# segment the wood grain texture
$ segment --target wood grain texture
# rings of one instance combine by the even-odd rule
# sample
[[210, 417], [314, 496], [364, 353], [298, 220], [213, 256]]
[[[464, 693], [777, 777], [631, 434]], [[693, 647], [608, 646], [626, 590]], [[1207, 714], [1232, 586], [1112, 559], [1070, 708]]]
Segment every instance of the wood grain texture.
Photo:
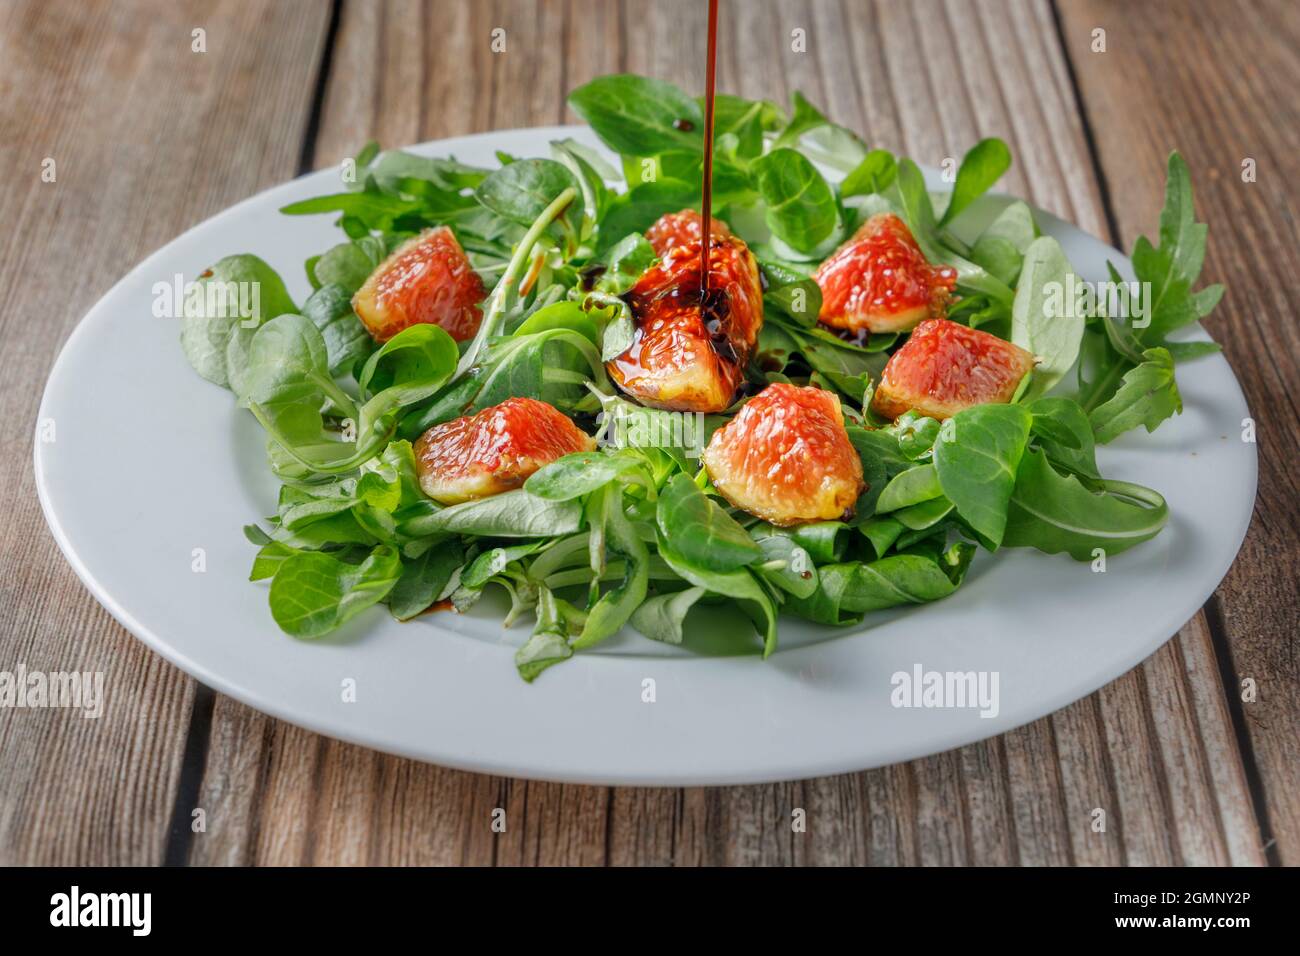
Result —
[[[0, 192], [0, 215], [6, 224], [0, 243], [0, 334], [5, 356], [0, 371], [0, 507], [7, 518], [0, 527], [0, 670], [102, 671], [107, 708], [99, 720], [64, 710], [0, 710], [0, 864], [141, 864], [162, 862], [193, 696], [193, 681], [136, 642], [93, 601], [59, 553], [40, 516], [32, 471], [32, 441], [41, 389], [58, 349], [83, 313], [140, 259], [187, 228], [242, 198], [293, 174], [310, 101], [311, 76], [322, 45], [327, 6], [320, 3], [86, 3], [41, 1], [0, 4], [0, 165], [6, 185]], [[207, 54], [191, 52], [192, 29], [206, 29]], [[55, 182], [41, 181], [44, 159], [53, 159]]]
[[[1238, 560], [1219, 589], [1211, 611], [1226, 640], [1234, 692], [1248, 678], [1258, 687], [1258, 700], [1239, 704], [1281, 863], [1300, 864], [1300, 794], [1294, 780], [1300, 761], [1300, 665], [1296, 656], [1300, 595], [1295, 568], [1300, 552], [1300, 483], [1294, 467], [1300, 435], [1296, 396], [1300, 389], [1300, 295], [1292, 278], [1300, 272], [1300, 210], [1294, 185], [1300, 174], [1300, 112], [1293, 93], [1300, 79], [1300, 13], [1287, 2], [1220, 2], [1199, 5], [1190, 17], [1187, 4], [1165, 0], [1136, 4], [1089, 0], [1061, 5], [1064, 40], [1078, 73], [1124, 245], [1155, 230], [1167, 152], [1179, 148], [1191, 168], [1200, 219], [1211, 224], [1203, 281], [1227, 284], [1224, 301], [1206, 324], [1236, 372], [1257, 425], [1260, 486], [1255, 517]], [[1106, 52], [1093, 52], [1093, 30], [1105, 29]], [[1243, 181], [1243, 162], [1256, 162], [1256, 181]], [[1209, 665], [1183, 644], [1187, 664]], [[1224, 437], [1240, 444], [1240, 433]]]
[[[19, 319], [35, 310], [59, 314], [63, 329], [145, 252], [232, 201], [291, 175], [304, 141], [314, 167], [334, 165], [372, 137], [389, 146], [490, 129], [574, 121], [563, 100], [568, 89], [598, 74], [629, 69], [700, 89], [704, 11], [695, 1], [342, 0], [314, 140], [307, 128], [330, 10], [328, 2], [225, 5], [201, 17], [183, 5], [125, 4], [70, 29], [60, 5], [0, 7], [0, 60], [20, 65], [0, 75], [27, 97], [20, 117], [0, 112], [0, 155], [7, 169], [31, 166], [33, 186], [0, 195], [9, 222], [0, 274], [9, 289], [32, 253], [78, 231], [73, 287], [49, 281], [20, 301], [0, 303], [0, 333], [22, 359], [0, 372], [6, 407], [24, 411], [0, 423], [0, 445], [21, 467], [0, 491], [15, 520], [1, 531], [0, 668], [17, 659], [32, 667], [109, 669], [110, 714], [95, 722], [56, 712], [0, 713], [0, 861], [157, 862], [163, 853], [193, 691], [190, 681], [130, 640], [82, 591], [41, 529], [27, 464], [38, 386], [60, 340], [24, 331]], [[1259, 826], [1210, 628], [1200, 614], [1169, 645], [1101, 692], [999, 738], [878, 771], [762, 786], [682, 789], [571, 787], [482, 776], [406, 761], [317, 736], [217, 696], [198, 799], [208, 827], [189, 837], [188, 861], [199, 864], [1023, 864], [1264, 863]], [[1228, 64], [1195, 70], [1183, 61], [1208, 41], [1195, 34], [1170, 51], [1166, 74], [1152, 66], [1171, 7], [1068, 3], [1058, 21], [1047, 0], [864, 2], [857, 0], [724, 0], [719, 89], [786, 102], [796, 88], [871, 141], [935, 166], [984, 135], [1004, 136], [1018, 161], [1002, 186], [1105, 237], [1108, 218], [1074, 83], [1079, 79], [1123, 243], [1155, 225], [1163, 152], [1176, 141], [1190, 157], [1213, 238], [1206, 274], [1235, 284], [1223, 309], [1244, 341], [1229, 346], [1230, 359], [1258, 363], [1265, 382], [1246, 385], [1260, 416], [1261, 468], [1272, 453], [1276, 476], [1261, 475], [1261, 518], [1219, 600], [1237, 674], [1260, 675], [1261, 700], [1245, 709], [1276, 832], [1294, 844], [1294, 708], [1294, 577], [1277, 557], [1295, 546], [1294, 477], [1283, 474], [1295, 421], [1282, 384], [1295, 381], [1294, 326], [1244, 317], [1295, 314], [1291, 290], [1258, 284], [1273, 259], [1214, 244], [1225, 219], [1272, 209], [1268, 236], [1294, 250], [1295, 221], [1283, 174], [1297, 144], [1266, 112], [1294, 70], [1295, 24], [1276, 6], [1262, 6], [1260, 29], [1276, 34], [1257, 70], [1231, 64], [1255, 39], [1238, 35], [1214, 53]], [[1179, 134], [1210, 147], [1221, 126], [1235, 148], [1273, 172], [1272, 192], [1228, 190], [1235, 164], [1195, 156]], [[1113, 21], [1112, 45], [1135, 24], [1102, 71], [1076, 43], [1094, 13]], [[39, 157], [59, 149], [73, 161], [53, 213], [38, 183]], [[206, 22], [212, 59], [195, 67], [188, 54], [189, 30]], [[1162, 74], [1187, 84], [1187, 105], [1169, 116]], [[1282, 325], [1290, 347], [1280, 356], [1254, 344]], [[1201, 185], [1212, 168], [1227, 170], [1208, 200]], [[1184, 117], [1205, 97], [1219, 105], [1205, 117]], [[506, 52], [489, 47], [496, 27], [505, 30]], [[793, 30], [805, 31], [807, 53], [792, 50]], [[115, 177], [103, 178], [103, 155], [112, 157]]]
[[[246, 840], [244, 855], [230, 854], [210, 834], [194, 842], [193, 861], [691, 864], [995, 864], [1263, 862], [1256, 826], [1207, 630], [1199, 618], [1149, 661], [1100, 693], [1003, 737], [907, 764], [861, 774], [763, 786], [677, 790], [563, 786], [487, 778], [402, 761], [293, 730], [221, 698], [213, 726], [235, 728], [215, 736], [202, 801], [231, 804], [230, 831]], [[935, 165], [986, 134], [1006, 137], [1018, 159], [1006, 188], [1101, 235], [1108, 232], [1097, 179], [1050, 8], [1044, 2], [871, 4], [752, 2], [724, 17], [718, 81], [727, 91], [785, 101], [796, 87], [875, 142]], [[493, 128], [573, 120], [562, 100], [567, 89], [598, 73], [627, 69], [698, 87], [704, 37], [700, 4], [660, 3], [345, 4], [317, 142], [316, 165], [334, 164], [372, 137], [394, 144]], [[259, 765], [265, 799], [223, 800], [221, 766]], [[506, 53], [489, 52], [491, 29], [506, 29]], [[791, 30], [806, 31], [808, 53], [791, 50]], [[269, 832], [312, 833], [311, 839], [270, 841]], [[1092, 829], [1096, 808], [1106, 811], [1106, 831]], [[495, 810], [505, 811], [505, 832], [491, 830]], [[308, 779], [318, 796], [304, 801], [299, 789]]]

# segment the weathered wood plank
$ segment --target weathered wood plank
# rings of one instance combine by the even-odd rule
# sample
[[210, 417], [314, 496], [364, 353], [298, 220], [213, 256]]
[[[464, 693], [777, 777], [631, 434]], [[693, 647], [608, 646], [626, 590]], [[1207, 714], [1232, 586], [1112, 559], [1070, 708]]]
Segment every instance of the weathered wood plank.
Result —
[[[88, 308], [141, 258], [185, 229], [247, 195], [293, 175], [310, 103], [312, 77], [323, 42], [329, 4], [252, 2], [214, 7], [200, 2], [89, 4], [59, 1], [0, 4], [0, 98], [0, 167], [6, 175], [0, 210], [7, 227], [0, 239], [0, 331], [6, 358], [0, 381], [0, 506], [7, 518], [0, 530], [0, 670], [102, 671], [107, 708], [97, 721], [56, 710], [0, 710], [0, 864], [142, 864], [162, 862], [193, 696], [194, 683], [130, 637], [92, 600], [59, 553], [40, 515], [31, 467], [33, 424], [46, 375], [63, 340]], [[207, 53], [192, 52], [192, 29], [205, 29]], [[54, 160], [55, 182], [42, 182], [42, 162]]]
[[[1206, 628], [1198, 618], [1158, 655], [1104, 691], [1010, 734], [928, 759], [872, 772], [769, 786], [679, 790], [571, 787], [501, 780], [428, 767], [320, 739], [218, 699], [203, 801], [224, 808], [234, 840], [195, 839], [193, 861], [691, 864], [838, 863], [842, 864], [1260, 862], [1256, 829]], [[725, 5], [719, 63], [721, 89], [785, 102], [796, 87], [875, 143], [938, 165], [986, 134], [1005, 137], [1018, 160], [1004, 187], [1105, 236], [1105, 213], [1050, 7], [1044, 1], [926, 3], [751, 2]], [[563, 4], [345, 3], [315, 156], [317, 166], [337, 162], [370, 137], [391, 145], [503, 126], [538, 125], [572, 118], [562, 105], [566, 89], [602, 72], [625, 69], [670, 79], [692, 90], [702, 87], [703, 13], [698, 3], [600, 4], [574, 1]], [[260, 774], [254, 799], [230, 780]], [[490, 52], [493, 28], [505, 28], [506, 52]], [[494, 808], [505, 810], [506, 830], [495, 834], [489, 824]], [[1092, 829], [1097, 809], [1106, 811], [1105, 831]], [[806, 53], [795, 50], [794, 30], [804, 30]]]
[[[1300, 529], [1300, 481], [1293, 466], [1300, 428], [1295, 396], [1300, 385], [1300, 333], [1294, 320], [1300, 297], [1289, 277], [1300, 271], [1295, 181], [1300, 172], [1300, 115], [1292, 92], [1300, 81], [1300, 18], [1293, 3], [1226, 1], [1199, 6], [1191, 16], [1185, 4], [1163, 1], [1140, 4], [1088, 0], [1060, 4], [1065, 43], [1079, 76], [1124, 245], [1155, 230], [1168, 151], [1179, 148], [1191, 168], [1200, 218], [1210, 224], [1205, 282], [1225, 281], [1228, 293], [1208, 325], [1236, 372], [1257, 425], [1260, 486], [1255, 518], [1240, 556], [1217, 593], [1235, 680], [1254, 680], [1259, 698], [1241, 705], [1282, 863], [1300, 862], [1300, 799], [1294, 775], [1300, 762], [1300, 697], [1297, 693], [1296, 623], [1300, 616], [1295, 567]], [[1206, 725], [1203, 675], [1214, 672], [1205, 625], [1196, 621], [1196, 639], [1179, 642], [1202, 729]], [[1227, 831], [1238, 832], [1239, 787], [1234, 783], [1218, 804]], [[1205, 753], [1212, 776], [1235, 742], [1205, 738]], [[1255, 861], [1259, 853], [1230, 835], [1227, 840], [1232, 862]], [[1105, 30], [1105, 52], [1094, 52], [1094, 30]], [[1256, 163], [1256, 181], [1243, 181], [1243, 162]], [[1221, 855], [1197, 844], [1196, 857]]]

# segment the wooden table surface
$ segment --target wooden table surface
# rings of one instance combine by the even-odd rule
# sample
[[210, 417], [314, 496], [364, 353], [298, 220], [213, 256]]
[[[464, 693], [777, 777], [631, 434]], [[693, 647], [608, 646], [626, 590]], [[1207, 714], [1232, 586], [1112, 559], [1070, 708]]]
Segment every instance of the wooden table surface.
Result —
[[[1286, 0], [877, 0], [723, 0], [719, 89], [786, 102], [796, 88], [872, 142], [936, 166], [986, 135], [1005, 137], [1017, 162], [1001, 186], [1124, 248], [1156, 227], [1166, 154], [1176, 146], [1188, 160], [1210, 237], [1204, 279], [1229, 289], [1208, 325], [1239, 377], [1257, 425], [1260, 474], [1257, 510], [1243, 550], [1219, 590], [1170, 642], [1135, 669], [1086, 699], [1006, 735], [922, 760], [863, 773], [772, 785], [681, 790], [566, 786], [475, 775], [386, 756], [309, 733], [213, 693], [144, 648], [95, 603], [58, 552], [39, 512], [31, 464], [36, 410], [52, 360], [80, 317], [135, 263], [191, 226], [267, 186], [339, 161], [370, 137], [392, 146], [484, 130], [575, 121], [564, 93], [598, 73], [631, 70], [702, 88], [703, 0], [390, 0], [232, 0], [228, 2], [0, 0], [0, 399], [0, 669], [105, 671], [108, 709], [98, 721], [60, 710], [0, 710], [0, 863], [845, 864], [1300, 864], [1300, 695], [1297, 691], [1297, 388], [1300, 245], [1295, 185], [1300, 178], [1300, 8]], [[792, 809], [806, 809], [807, 832], [791, 832]], [[492, 833], [492, 811], [507, 809], [507, 832]], [[506, 29], [506, 52], [491, 52], [493, 28]], [[805, 30], [807, 52], [792, 51], [793, 30]], [[206, 53], [192, 52], [194, 29], [205, 30]], [[1105, 833], [1092, 829], [1095, 808], [1107, 811]], [[41, 179], [45, 159], [55, 159], [56, 182]], [[1244, 160], [1255, 160], [1256, 182], [1241, 178]], [[202, 808], [206, 830], [193, 833], [194, 808]]]

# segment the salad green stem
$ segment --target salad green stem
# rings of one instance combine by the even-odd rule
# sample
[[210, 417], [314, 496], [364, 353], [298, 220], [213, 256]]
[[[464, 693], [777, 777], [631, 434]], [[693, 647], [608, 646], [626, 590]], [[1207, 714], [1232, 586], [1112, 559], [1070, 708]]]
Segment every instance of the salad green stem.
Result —
[[453, 383], [464, 377], [475, 365], [486, 341], [494, 334], [506, 312], [509, 295], [519, 281], [526, 265], [531, 262], [531, 251], [545, 231], [577, 196], [577, 189], [571, 186], [565, 188], [543, 211], [533, 223], [517, 245], [503, 275], [493, 290], [482, 322], [474, 338], [462, 357], [452, 378]]

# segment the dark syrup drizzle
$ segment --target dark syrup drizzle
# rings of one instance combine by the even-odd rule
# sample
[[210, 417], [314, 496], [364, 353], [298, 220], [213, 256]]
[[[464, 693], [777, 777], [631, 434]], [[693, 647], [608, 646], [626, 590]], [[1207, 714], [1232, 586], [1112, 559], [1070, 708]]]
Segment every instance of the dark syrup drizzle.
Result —
[[709, 0], [704, 129], [704, 150], [702, 196], [702, 233], [700, 278], [702, 294], [707, 297], [709, 285], [711, 234], [712, 184], [714, 137], [717, 23], [718, 9], [718, 0]]

